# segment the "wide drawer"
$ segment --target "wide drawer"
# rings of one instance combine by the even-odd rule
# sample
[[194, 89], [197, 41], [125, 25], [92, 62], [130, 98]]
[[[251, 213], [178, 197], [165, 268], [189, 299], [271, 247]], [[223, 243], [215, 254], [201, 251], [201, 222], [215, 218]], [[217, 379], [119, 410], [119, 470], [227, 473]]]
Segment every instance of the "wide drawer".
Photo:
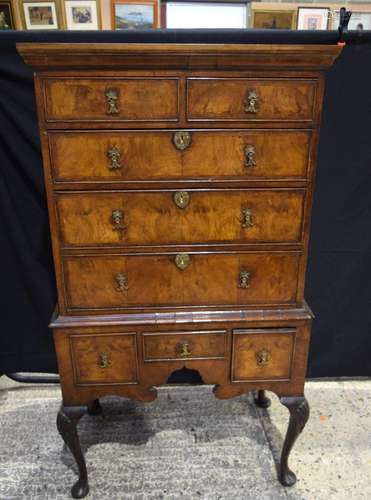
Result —
[[[226, 179], [230, 178], [253, 179], [306, 178], [311, 136], [310, 131], [234, 131], [174, 131], [96, 132], [49, 132], [49, 140], [53, 178], [57, 181], [122, 181], [174, 179]], [[190, 143], [183, 149], [177, 148], [174, 143], [177, 137], [183, 137], [183, 145]]]
[[166, 332], [156, 333], [150, 332], [142, 334], [143, 342], [143, 355], [144, 361], [150, 362], [154, 361], [173, 360], [212, 359], [224, 359], [227, 351], [227, 334], [226, 330], [216, 330], [214, 331], [188, 331]]
[[150, 191], [136, 192], [132, 191], [100, 192], [79, 192], [57, 193], [56, 202], [60, 226], [62, 245], [67, 246], [136, 245], [226, 242], [265, 242], [297, 242], [301, 240], [303, 211], [305, 190], [273, 190], [245, 189], [247, 190], [173, 191]]
[[232, 382], [240, 382], [258, 380], [289, 380], [291, 376], [291, 367], [293, 356], [295, 337], [295, 328], [279, 328], [277, 329], [248, 329], [234, 330], [233, 334], [232, 369]]
[[171, 306], [203, 305], [286, 304], [296, 303], [297, 285], [297, 275], [300, 256], [300, 252], [263, 252], [249, 253], [240, 253], [160, 254], [109, 256], [67, 256], [63, 258], [64, 278], [67, 310], [98, 310], [123, 309], [132, 307]]
[[45, 110], [46, 121], [134, 121], [173, 121], [178, 119], [178, 78], [111, 78], [107, 79], [101, 78], [80, 78], [60, 78], [56, 79], [50, 78], [44, 80]]
[[70, 349], [74, 374], [74, 385], [106, 384], [130, 384], [137, 383], [137, 364], [136, 333], [118, 333], [116, 334], [98, 334], [94, 335], [90, 334], [76, 334], [70, 335]]
[[228, 121], [268, 121], [272, 120], [287, 121], [309, 121], [313, 120], [316, 81], [293, 79], [271, 79], [225, 78], [188, 78], [187, 83], [187, 116], [189, 120]]

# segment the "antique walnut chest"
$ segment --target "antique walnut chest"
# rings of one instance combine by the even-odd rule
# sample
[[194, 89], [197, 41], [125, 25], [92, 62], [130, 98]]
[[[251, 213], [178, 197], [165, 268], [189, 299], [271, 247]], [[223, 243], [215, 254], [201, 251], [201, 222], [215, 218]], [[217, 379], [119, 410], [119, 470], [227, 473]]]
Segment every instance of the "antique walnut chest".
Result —
[[79, 479], [72, 489], [72, 495], [79, 499], [88, 493], [87, 471], [75, 425], [86, 410], [94, 414], [100, 410], [99, 397], [117, 395], [148, 403], [156, 398], [156, 386], [166, 383], [177, 369], [197, 372], [205, 384], [213, 384], [216, 398], [229, 398], [254, 390], [257, 405], [268, 406], [264, 390], [274, 391], [290, 412], [289, 428], [283, 447], [279, 475], [282, 485], [293, 485], [296, 477], [288, 467], [288, 456], [309, 415], [304, 386], [312, 315], [303, 298], [316, 154], [324, 86], [324, 73], [342, 49], [332, 45], [132, 44], [18, 44], [18, 50], [35, 71], [36, 92], [58, 294], [58, 309], [52, 323], [62, 385], [63, 403], [57, 419], [58, 429], [79, 464]]

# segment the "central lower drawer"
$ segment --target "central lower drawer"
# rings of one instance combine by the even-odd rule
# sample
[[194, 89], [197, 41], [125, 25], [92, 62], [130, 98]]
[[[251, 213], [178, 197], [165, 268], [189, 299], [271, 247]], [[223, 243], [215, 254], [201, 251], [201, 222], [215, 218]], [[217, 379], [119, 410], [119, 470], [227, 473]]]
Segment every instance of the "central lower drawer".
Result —
[[63, 259], [66, 307], [67, 311], [124, 309], [137, 307], [146, 308], [153, 306], [182, 306], [266, 304], [292, 304], [297, 302], [297, 276], [301, 252], [248, 252], [242, 253], [194, 253], [131, 255], [68, 256]]
[[244, 190], [153, 191], [137, 192], [130, 191], [57, 193], [56, 202], [60, 226], [62, 244], [66, 247], [80, 246], [119, 245], [159, 245], [188, 243], [237, 242], [280, 242], [295, 243], [301, 240], [305, 190], [271, 190], [248, 189]]

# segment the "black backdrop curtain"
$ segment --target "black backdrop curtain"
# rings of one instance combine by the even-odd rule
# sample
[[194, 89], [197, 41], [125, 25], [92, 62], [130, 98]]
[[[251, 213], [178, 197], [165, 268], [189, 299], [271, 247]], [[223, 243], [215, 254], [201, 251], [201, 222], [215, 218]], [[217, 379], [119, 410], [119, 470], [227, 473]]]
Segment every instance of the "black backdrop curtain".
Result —
[[[349, 43], [328, 74], [320, 141], [306, 292], [306, 297], [315, 314], [308, 375], [312, 377], [331, 376], [371, 376], [371, 91], [371, 34], [366, 32], [357, 35], [357, 43]], [[0, 374], [19, 371], [52, 372], [57, 371], [51, 333], [47, 326], [55, 304], [56, 298], [38, 132], [31, 69], [25, 66], [15, 50], [16, 41], [56, 41], [60, 42], [87, 41], [148, 41], [270, 43], [336, 43], [337, 32], [249, 32], [245, 30], [223, 31], [158, 31], [149, 34], [101, 32], [87, 33], [34, 33], [26, 32], [0, 33], [0, 263], [1, 269], [0, 292]]]

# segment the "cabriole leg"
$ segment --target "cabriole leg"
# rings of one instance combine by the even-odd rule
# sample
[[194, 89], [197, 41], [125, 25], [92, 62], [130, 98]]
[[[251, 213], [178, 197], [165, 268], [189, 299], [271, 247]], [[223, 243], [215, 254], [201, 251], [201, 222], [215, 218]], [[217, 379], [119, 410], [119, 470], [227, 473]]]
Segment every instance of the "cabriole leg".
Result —
[[98, 399], [95, 399], [93, 402], [88, 405], [88, 411], [89, 415], [93, 416], [97, 416], [102, 414], [103, 410]]
[[291, 486], [295, 484], [296, 480], [296, 475], [288, 468], [288, 460], [290, 453], [297, 438], [302, 431], [309, 417], [309, 406], [305, 396], [295, 397], [291, 396], [289, 397], [280, 397], [280, 400], [283, 405], [287, 407], [290, 413], [290, 418], [287, 432], [283, 446], [279, 470], [279, 481], [285, 486]]
[[65, 443], [70, 450], [75, 459], [78, 466], [79, 476], [79, 480], [72, 486], [71, 493], [74, 498], [83, 498], [88, 494], [89, 489], [86, 465], [83, 453], [82, 452], [79, 437], [77, 431], [77, 424], [80, 419], [87, 411], [87, 407], [62, 406], [57, 417], [57, 427], [59, 432]]
[[254, 398], [255, 404], [259, 407], [264, 408], [268, 408], [271, 404], [270, 398], [266, 397], [265, 392], [264, 390], [259, 390], [254, 394]]

